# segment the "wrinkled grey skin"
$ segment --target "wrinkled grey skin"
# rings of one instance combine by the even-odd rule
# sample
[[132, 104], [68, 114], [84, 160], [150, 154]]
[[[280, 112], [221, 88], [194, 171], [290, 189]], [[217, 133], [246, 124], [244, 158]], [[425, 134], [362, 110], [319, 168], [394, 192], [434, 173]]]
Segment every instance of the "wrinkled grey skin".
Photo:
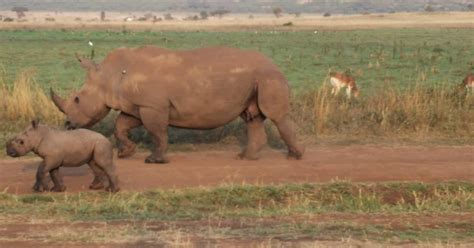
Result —
[[110, 109], [121, 111], [116, 121], [115, 136], [121, 144], [118, 154], [120, 158], [132, 155], [136, 146], [128, 137], [129, 130], [142, 125], [152, 134], [156, 149], [144, 161], [150, 163], [164, 163], [169, 162], [165, 155], [168, 143], [167, 126], [196, 129], [210, 129], [222, 126], [232, 121], [240, 116], [247, 124], [248, 144], [238, 158], [256, 159], [258, 151], [267, 143], [263, 122], [267, 117], [275, 124], [288, 149], [288, 158], [301, 159], [305, 150], [297, 144], [292, 122], [289, 117], [290, 105], [290, 89], [284, 76], [276, 65], [261, 53], [225, 47], [214, 47], [183, 51], [177, 51], [148, 46], [134, 49], [124, 48], [117, 49], [108, 54], [101, 64], [96, 64], [91, 60], [77, 57], [81, 65], [87, 72], [87, 79], [80, 90], [71, 94], [68, 99], [62, 99], [51, 90], [52, 99], [56, 105], [67, 117], [66, 125], [68, 128], [89, 127], [106, 116]]
[[113, 161], [113, 153], [111, 143], [101, 134], [85, 129], [80, 129], [69, 131], [62, 131], [51, 129], [44, 125], [40, 125], [37, 121], [33, 121], [32, 125], [12, 139], [7, 142], [6, 149], [8, 155], [12, 157], [18, 157], [23, 156], [31, 151], [43, 159], [38, 168], [36, 178], [36, 182], [33, 188], [36, 192], [40, 192], [49, 190], [49, 186], [46, 180], [49, 173], [54, 184], [52, 191], [61, 192], [66, 189], [59, 173], [59, 167], [76, 167], [87, 163], [93, 171], [95, 176], [94, 180], [90, 186], [91, 189], [99, 189], [104, 187], [104, 180], [108, 178], [108, 185], [107, 190], [113, 192], [119, 191], [118, 182]]

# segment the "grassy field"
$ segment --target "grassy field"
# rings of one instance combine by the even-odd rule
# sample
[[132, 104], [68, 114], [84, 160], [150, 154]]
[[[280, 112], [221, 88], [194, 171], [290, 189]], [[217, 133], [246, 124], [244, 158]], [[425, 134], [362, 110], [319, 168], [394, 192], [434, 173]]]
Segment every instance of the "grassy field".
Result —
[[311, 85], [321, 85], [330, 70], [348, 71], [356, 77], [364, 94], [369, 94], [375, 90], [388, 84], [401, 88], [420, 82], [430, 85], [446, 84], [451, 85], [459, 84], [466, 73], [474, 67], [474, 44], [470, 42], [474, 34], [473, 29], [389, 29], [385, 30], [330, 31], [312, 32], [275, 32], [269, 31], [247, 32], [130, 32], [125, 29], [121, 32], [109, 31], [31, 31], [27, 30], [9, 31], [0, 31], [0, 64], [5, 72], [5, 81], [11, 83], [20, 72], [26, 69], [34, 69], [37, 73], [35, 79], [45, 88], [51, 86], [66, 90], [80, 86], [84, 76], [74, 57], [75, 52], [87, 55], [91, 52], [87, 42], [91, 41], [95, 43], [96, 60], [100, 61], [112, 49], [123, 46], [136, 47], [143, 45], [153, 45], [175, 49], [187, 49], [206, 46], [221, 45], [258, 50], [272, 58], [281, 68], [295, 89]]
[[[24, 126], [32, 118], [40, 116], [47, 123], [60, 125], [64, 116], [49, 102], [46, 92], [50, 86], [64, 95], [82, 84], [84, 73], [74, 58], [75, 51], [85, 55], [91, 52], [88, 41], [94, 42], [97, 62], [115, 47], [150, 45], [181, 49], [215, 45], [222, 45], [259, 50], [271, 57], [283, 70], [293, 88], [292, 115], [299, 127], [300, 137], [309, 143], [338, 141], [346, 144], [351, 143], [395, 141], [426, 143], [435, 141], [444, 144], [474, 144], [474, 96], [455, 89], [467, 72], [473, 69], [474, 58], [473, 29], [407, 29], [305, 32], [256, 31], [248, 32], [138, 32], [125, 30], [119, 31], [38, 31], [30, 30], [0, 31], [0, 148], [3, 149], [4, 141]], [[427, 247], [464, 244], [468, 246], [474, 242], [474, 185], [470, 182], [420, 183], [366, 183], [335, 182], [326, 184], [250, 185], [225, 185], [219, 187], [120, 193], [110, 194], [97, 192], [56, 194], [14, 195], [0, 192], [0, 242], [20, 242], [24, 245], [53, 242], [64, 244], [148, 244], [190, 247], [224, 243], [250, 247], [272, 247], [286, 244], [313, 247], [328, 245], [367, 245], [367, 241], [379, 244], [423, 244]], [[236, 121], [222, 128], [197, 134], [188, 130], [170, 129], [170, 142], [175, 144], [207, 142], [219, 142], [221, 137], [233, 136], [245, 137], [242, 122]], [[344, 71], [356, 76], [363, 95], [355, 100], [330, 96], [327, 80], [331, 70]], [[113, 125], [113, 114], [95, 128], [110, 136]], [[133, 139], [149, 145], [149, 138], [142, 129], [134, 132]], [[282, 145], [270, 124], [267, 129], [272, 147]]]
[[260, 186], [244, 185], [226, 185], [218, 187], [175, 190], [160, 190], [141, 192], [125, 192], [117, 194], [99, 193], [20, 195], [0, 194], [0, 217], [6, 227], [11, 223], [23, 223], [25, 219], [29, 219], [24, 228], [42, 230], [23, 236], [24, 240], [36, 240], [40, 237], [47, 237], [48, 242], [70, 242], [103, 243], [114, 242], [141, 241], [157, 244], [165, 239], [164, 231], [187, 238], [190, 245], [203, 240], [222, 241], [244, 238], [248, 241], [274, 240], [295, 242], [313, 240], [338, 241], [352, 239], [387, 244], [418, 243], [434, 242], [442, 244], [474, 242], [474, 227], [472, 223], [474, 204], [474, 187], [473, 183], [453, 182], [427, 184], [417, 183], [389, 183], [357, 184], [345, 182], [336, 182], [325, 184], [293, 184]]
[[[337, 139], [346, 142], [380, 141], [386, 139], [402, 141], [423, 142], [427, 140], [472, 144], [474, 135], [474, 98], [456, 90], [466, 73], [474, 68], [474, 44], [470, 41], [474, 34], [474, 29], [407, 29], [305, 32], [257, 31], [245, 32], [138, 32], [125, 30], [119, 31], [40, 31], [28, 30], [0, 31], [0, 83], [3, 89], [1, 93], [3, 99], [2, 118], [3, 139], [20, 127], [11, 123], [25, 123], [35, 116], [39, 116], [46, 122], [59, 125], [63, 116], [49, 103], [42, 92], [52, 87], [64, 94], [79, 87], [83, 83], [84, 73], [73, 56], [75, 52], [86, 55], [92, 53], [87, 41], [93, 41], [97, 62], [113, 49], [122, 46], [135, 47], [147, 44], [176, 49], [188, 49], [205, 46], [222, 45], [258, 50], [272, 58], [281, 68], [287, 77], [293, 89], [293, 117], [297, 122], [302, 135], [310, 142]], [[329, 71], [343, 71], [355, 76], [363, 96], [354, 101], [330, 97], [327, 80]], [[224, 131], [243, 136], [242, 123], [236, 122], [221, 130], [208, 132], [208, 140], [215, 143]], [[171, 143], [199, 142], [188, 138], [189, 131], [171, 130]], [[107, 134], [111, 134], [112, 123], [110, 118], [97, 127]], [[148, 140], [140, 130], [134, 134], [136, 140]]]

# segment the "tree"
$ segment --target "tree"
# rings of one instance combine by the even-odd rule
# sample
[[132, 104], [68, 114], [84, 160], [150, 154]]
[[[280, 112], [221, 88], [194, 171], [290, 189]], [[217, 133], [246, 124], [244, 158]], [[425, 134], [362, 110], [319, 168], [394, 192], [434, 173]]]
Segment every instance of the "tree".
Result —
[[435, 10], [431, 5], [427, 5], [424, 10], [427, 12], [434, 12]]
[[20, 19], [24, 17], [25, 17], [25, 12], [29, 11], [28, 10], [28, 8], [24, 7], [13, 7], [11, 10], [11, 11], [16, 12], [18, 19]]
[[278, 18], [281, 17], [281, 16], [283, 12], [282, 8], [278, 7], [274, 7], [273, 9], [273, 13], [277, 19]]
[[219, 16], [217, 17], [221, 18], [225, 15], [230, 13], [230, 11], [228, 10], [222, 9], [220, 10], [216, 10], [209, 13], [212, 16]]
[[101, 21], [105, 21], [105, 15], [106, 17], [105, 11], [101, 11], [100, 16]]
[[200, 13], [200, 17], [203, 21], [204, 20], [208, 19], [208, 13], [205, 11], [201, 11]]
[[173, 20], [174, 18], [173, 17], [170, 13], [166, 13], [165, 15], [164, 13], [164, 19], [167, 20]]
[[474, 5], [472, 4], [468, 4], [467, 7], [469, 11], [474, 11]]

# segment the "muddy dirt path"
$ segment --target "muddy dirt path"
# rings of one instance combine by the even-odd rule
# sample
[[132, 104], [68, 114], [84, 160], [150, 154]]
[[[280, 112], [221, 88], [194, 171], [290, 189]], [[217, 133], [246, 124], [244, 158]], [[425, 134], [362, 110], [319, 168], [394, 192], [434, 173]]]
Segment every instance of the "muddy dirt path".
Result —
[[[139, 153], [128, 159], [116, 160], [122, 189], [126, 191], [138, 191], [159, 188], [176, 188], [219, 185], [229, 183], [245, 183], [260, 184], [298, 182], [310, 182], [314, 183], [327, 182], [333, 180], [348, 180], [356, 182], [367, 181], [422, 181], [429, 182], [447, 180], [474, 180], [474, 146], [448, 147], [387, 147], [365, 146], [349, 146], [345, 147], [312, 147], [307, 149], [304, 160], [298, 161], [286, 160], [284, 151], [267, 149], [262, 152], [260, 160], [254, 161], [235, 160], [235, 156], [238, 152], [238, 148], [227, 151], [171, 152], [169, 156], [171, 163], [164, 165], [143, 163], [146, 153]], [[0, 161], [0, 191], [5, 189], [11, 193], [29, 193], [34, 182], [35, 173], [39, 159], [8, 159]], [[68, 192], [86, 191], [89, 184], [92, 180], [92, 173], [86, 165], [78, 168], [61, 168]]]

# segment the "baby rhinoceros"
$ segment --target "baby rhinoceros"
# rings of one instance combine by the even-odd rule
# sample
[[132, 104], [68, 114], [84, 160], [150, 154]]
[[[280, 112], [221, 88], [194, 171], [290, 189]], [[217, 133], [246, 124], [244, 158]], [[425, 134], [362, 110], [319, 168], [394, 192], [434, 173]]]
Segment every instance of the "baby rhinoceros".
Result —
[[43, 159], [37, 170], [36, 178], [36, 182], [33, 189], [38, 192], [46, 191], [50, 189], [46, 180], [49, 173], [54, 184], [52, 191], [61, 192], [66, 189], [59, 173], [59, 167], [76, 167], [87, 163], [92, 170], [95, 176], [89, 189], [99, 189], [104, 187], [104, 180], [108, 178], [108, 184], [107, 191], [115, 192], [119, 191], [118, 181], [113, 160], [112, 144], [103, 135], [89, 130], [83, 129], [64, 131], [56, 130], [40, 124], [36, 121], [32, 121], [32, 125], [11, 140], [7, 142], [7, 154], [12, 157], [17, 157], [22, 156], [32, 151]]

